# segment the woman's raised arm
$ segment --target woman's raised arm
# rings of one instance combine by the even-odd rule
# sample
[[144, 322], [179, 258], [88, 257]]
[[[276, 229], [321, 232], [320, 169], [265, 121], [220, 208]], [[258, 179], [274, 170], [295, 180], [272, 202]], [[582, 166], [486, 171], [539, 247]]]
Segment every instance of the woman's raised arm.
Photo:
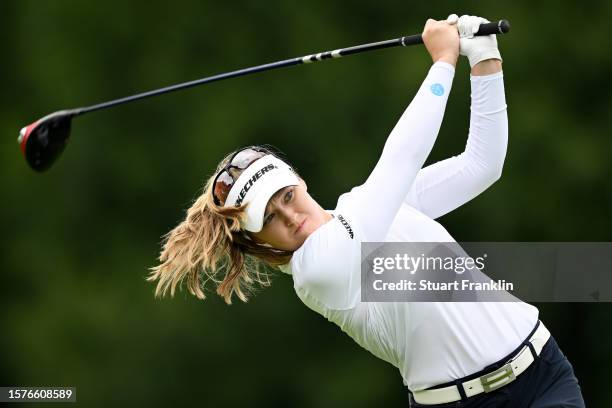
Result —
[[508, 122], [501, 62], [496, 59], [489, 59], [476, 64], [471, 70], [471, 114], [468, 138], [464, 152], [458, 155], [425, 167], [419, 172], [413, 185], [406, 198], [407, 203], [432, 218], [437, 218], [457, 208], [479, 195], [500, 178], [506, 154], [508, 139]]
[[362, 241], [383, 241], [391, 224], [432, 148], [441, 125], [455, 70], [454, 66], [459, 54], [459, 36], [456, 28], [444, 21], [437, 21], [429, 19], [423, 32], [423, 39], [434, 63], [416, 95], [399, 120], [387, 139], [381, 156], [372, 172], [364, 184], [354, 191], [357, 196], [354, 214], [363, 234]]

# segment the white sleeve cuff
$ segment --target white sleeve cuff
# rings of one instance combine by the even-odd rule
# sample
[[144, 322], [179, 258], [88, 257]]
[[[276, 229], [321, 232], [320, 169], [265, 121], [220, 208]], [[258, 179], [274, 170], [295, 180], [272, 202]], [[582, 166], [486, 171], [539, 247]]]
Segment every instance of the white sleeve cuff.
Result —
[[486, 75], [474, 75], [470, 74], [470, 78], [472, 82], [480, 82], [497, 79], [498, 78], [503, 78], [503, 71], [500, 71], [495, 73]]
[[432, 69], [435, 68], [441, 68], [450, 71], [454, 76], [455, 70], [455, 66], [449, 63], [441, 61], [437, 61], [432, 65]]
[[471, 76], [471, 110], [473, 114], [480, 115], [487, 115], [494, 114], [506, 110], [507, 106], [506, 103], [503, 76], [503, 72], [501, 71], [492, 74], [480, 76]]

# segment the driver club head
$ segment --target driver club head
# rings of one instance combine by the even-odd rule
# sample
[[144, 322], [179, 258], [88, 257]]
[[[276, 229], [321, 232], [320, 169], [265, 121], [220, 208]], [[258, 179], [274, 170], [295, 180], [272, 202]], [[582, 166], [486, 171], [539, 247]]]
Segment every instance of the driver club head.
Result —
[[70, 133], [72, 117], [76, 115], [74, 111], [59, 111], [46, 116], [39, 120], [21, 129], [18, 142], [25, 157], [30, 167], [37, 171], [41, 172], [46, 170], [55, 162], [62, 152], [67, 144]]

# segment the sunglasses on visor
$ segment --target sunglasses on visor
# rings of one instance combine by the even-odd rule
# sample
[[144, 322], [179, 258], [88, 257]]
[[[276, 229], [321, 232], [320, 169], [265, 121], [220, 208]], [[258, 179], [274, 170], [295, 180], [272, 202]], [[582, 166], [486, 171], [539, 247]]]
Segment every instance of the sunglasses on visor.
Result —
[[[242, 170], [246, 169], [250, 164], [266, 155], [271, 153], [263, 149], [255, 147], [246, 147], [234, 153], [225, 166], [220, 170], [215, 178], [213, 185], [213, 197], [214, 201], [217, 206], [223, 206], [232, 187], [239, 176]], [[233, 174], [232, 170], [238, 170], [238, 174]]]

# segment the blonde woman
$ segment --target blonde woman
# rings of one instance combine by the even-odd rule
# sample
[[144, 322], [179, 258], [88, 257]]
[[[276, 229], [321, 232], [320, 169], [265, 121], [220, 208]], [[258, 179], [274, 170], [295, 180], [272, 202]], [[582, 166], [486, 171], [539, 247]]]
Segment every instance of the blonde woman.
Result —
[[[456, 241], [436, 219], [477, 196], [500, 177], [507, 147], [507, 116], [500, 56], [495, 36], [471, 38], [484, 18], [452, 15], [445, 21], [427, 20], [422, 39], [433, 61], [423, 84], [389, 136], [379, 160], [365, 183], [340, 196], [335, 210], [325, 210], [309, 195], [306, 182], [274, 150], [254, 145], [234, 152], [223, 159], [180, 225], [167, 234], [159, 262], [148, 279], [157, 282], [156, 295], [172, 294], [185, 280], [190, 293], [204, 300], [202, 286], [211, 281], [228, 304], [234, 295], [245, 302], [253, 285], [268, 285], [267, 269], [278, 269], [292, 276], [296, 293], [307, 306], [330, 320], [371, 353], [397, 367], [409, 392], [410, 406], [467, 407], [496, 406], [528, 407], [585, 406], [571, 366], [538, 316], [538, 308], [522, 302], [456, 303], [432, 302], [360, 302], [360, 242], [452, 242]], [[471, 66], [472, 105], [468, 140], [464, 153], [421, 169], [439, 132], [459, 53], [467, 56]]]

